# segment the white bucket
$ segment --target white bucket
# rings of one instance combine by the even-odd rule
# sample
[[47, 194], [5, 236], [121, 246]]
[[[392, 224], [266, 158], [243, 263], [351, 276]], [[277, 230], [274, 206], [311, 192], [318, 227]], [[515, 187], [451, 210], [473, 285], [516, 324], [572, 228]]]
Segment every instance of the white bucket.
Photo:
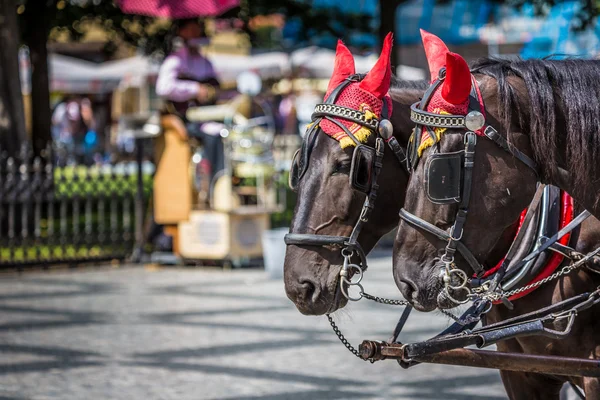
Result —
[[262, 238], [262, 244], [265, 270], [271, 279], [281, 279], [283, 276], [283, 270], [286, 248], [284, 240], [284, 236], [289, 232], [289, 228], [280, 228], [263, 231]]

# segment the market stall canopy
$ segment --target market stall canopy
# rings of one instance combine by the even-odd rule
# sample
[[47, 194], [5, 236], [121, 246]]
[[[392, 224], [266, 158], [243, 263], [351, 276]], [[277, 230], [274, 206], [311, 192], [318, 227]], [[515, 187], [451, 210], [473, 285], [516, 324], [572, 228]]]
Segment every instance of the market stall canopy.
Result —
[[162, 18], [179, 19], [209, 16], [217, 16], [235, 7], [239, 6], [239, 0], [118, 0], [118, 4], [124, 13], [150, 16]]
[[279, 79], [286, 76], [289, 72], [289, 58], [287, 54], [282, 52], [269, 52], [264, 54], [246, 55], [214, 54], [208, 57], [212, 63], [215, 71], [222, 82], [235, 82], [239, 74], [246, 71], [251, 71], [255, 72], [263, 79]]
[[[114, 77], [104, 77], [100, 72], [99, 65], [94, 63], [71, 57], [55, 54], [51, 54], [49, 58], [50, 82], [51, 90], [72, 93], [82, 93], [93, 94], [110, 92], [119, 85], [120, 78]], [[23, 72], [27, 74], [28, 70]]]
[[[235, 83], [238, 75], [246, 71], [254, 71], [263, 79], [279, 79], [289, 73], [289, 64], [288, 57], [285, 53], [271, 52], [257, 55], [241, 55], [217, 54], [208, 56], [215, 70], [220, 81], [224, 83]], [[120, 80], [122, 86], [140, 86], [149, 77], [157, 75], [161, 64], [149, 57], [139, 56], [107, 62], [97, 66], [97, 78], [107, 80]]]
[[[310, 78], [327, 79], [331, 77], [335, 60], [335, 51], [329, 49], [312, 46], [294, 51], [291, 55], [291, 61], [293, 68], [300, 72], [305, 72]], [[406, 80], [420, 80], [425, 79], [425, 71], [421, 69], [402, 65], [396, 67], [396, 74], [399, 79]], [[369, 71], [378, 59], [378, 54], [372, 54], [368, 56], [355, 56], [356, 71], [361, 73]]]
[[[138, 56], [97, 64], [79, 59], [56, 54], [51, 54], [49, 58], [51, 90], [73, 93], [107, 93], [118, 87], [138, 87], [147, 83], [147, 78], [157, 76], [160, 66], [160, 62], [150, 57]], [[255, 72], [262, 80], [289, 77], [291, 69], [295, 70], [305, 77], [319, 79], [330, 79], [336, 54], [331, 50], [315, 47], [311, 47], [294, 51], [290, 54], [279, 52], [272, 52], [250, 55], [214, 54], [208, 56], [212, 63], [220, 81], [226, 84], [235, 83], [238, 76], [245, 71]], [[397, 70], [400, 80], [416, 80], [426, 78], [423, 70], [401, 65]], [[356, 56], [356, 71], [367, 72], [376, 63], [377, 56]], [[28, 64], [23, 64], [22, 68], [28, 69]], [[24, 76], [28, 76], [29, 72], [24, 70]]]
[[152, 58], [143, 56], [135, 56], [128, 58], [105, 62], [97, 66], [98, 72], [98, 76], [105, 80], [116, 80], [122, 86], [133, 86], [138, 87], [145, 83], [148, 77], [157, 75], [161, 64], [156, 60]]

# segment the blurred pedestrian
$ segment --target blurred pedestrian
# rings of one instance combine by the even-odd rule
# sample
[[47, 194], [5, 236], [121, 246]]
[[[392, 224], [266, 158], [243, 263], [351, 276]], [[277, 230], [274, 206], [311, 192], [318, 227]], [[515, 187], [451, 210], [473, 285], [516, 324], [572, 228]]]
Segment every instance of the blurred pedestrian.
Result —
[[82, 98], [78, 96], [67, 96], [56, 106], [52, 115], [52, 136], [59, 153], [59, 162], [72, 164], [78, 162], [84, 162], [86, 153], [91, 154], [97, 144], [97, 136], [95, 132], [95, 121], [91, 101], [86, 98]]
[[202, 124], [192, 123], [186, 120], [185, 113], [189, 107], [214, 104], [219, 86], [215, 71], [210, 61], [200, 54], [200, 47], [207, 43], [204, 26], [198, 19], [186, 19], [176, 22], [177, 28], [178, 42], [175, 49], [164, 61], [160, 68], [156, 86], [156, 93], [167, 100], [166, 112], [180, 116], [184, 120], [189, 136], [197, 138], [203, 143], [205, 157], [209, 161], [211, 169], [211, 179], [220, 171], [224, 169], [224, 153], [222, 140], [218, 131], [203, 130]]

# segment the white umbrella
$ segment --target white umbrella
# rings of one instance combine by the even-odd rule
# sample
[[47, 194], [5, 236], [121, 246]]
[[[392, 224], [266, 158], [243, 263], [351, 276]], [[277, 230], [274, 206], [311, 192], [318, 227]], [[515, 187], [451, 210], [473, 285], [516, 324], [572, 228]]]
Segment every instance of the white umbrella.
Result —
[[55, 54], [50, 54], [48, 61], [49, 65], [51, 90], [56, 91], [61, 91], [73, 93], [105, 93], [114, 89], [118, 85], [119, 79], [104, 79], [99, 72], [101, 65], [71, 57]]
[[282, 52], [271, 52], [263, 54], [246, 55], [213, 54], [208, 57], [212, 64], [220, 80], [224, 82], [234, 82], [239, 74], [246, 71], [254, 71], [263, 79], [276, 79], [284, 77], [289, 71], [289, 59], [287, 54]]
[[[335, 57], [335, 51], [329, 49], [313, 46], [294, 51], [291, 55], [291, 62], [293, 67], [307, 71], [311, 77], [325, 79], [332, 76]], [[398, 78], [405, 80], [418, 80], [425, 79], [425, 71], [421, 69], [402, 65], [395, 70]], [[357, 72], [362, 73], [369, 71], [377, 61], [378, 56], [374, 54], [367, 56], [354, 56], [355, 64]]]

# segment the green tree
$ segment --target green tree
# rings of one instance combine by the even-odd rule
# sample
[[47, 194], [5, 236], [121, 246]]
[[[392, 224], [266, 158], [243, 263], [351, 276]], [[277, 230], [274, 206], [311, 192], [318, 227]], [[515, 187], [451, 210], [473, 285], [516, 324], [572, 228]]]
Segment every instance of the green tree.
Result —
[[121, 42], [142, 48], [149, 53], [163, 48], [169, 28], [156, 23], [154, 18], [124, 14], [112, 0], [77, 0], [20, 0], [19, 5], [21, 41], [29, 47], [32, 67], [32, 94], [32, 144], [37, 155], [51, 139], [51, 119], [47, 45], [50, 32], [54, 29], [67, 33], [74, 40], [78, 40], [85, 34], [87, 27], [94, 23], [101, 26], [105, 29], [110, 40], [106, 45], [113, 47]]
[[[17, 15], [14, 11], [18, 5], [20, 36], [23, 43], [29, 46], [32, 62], [32, 139], [35, 150], [39, 152], [50, 139], [49, 85], [46, 47], [50, 32], [55, 28], [68, 33], [75, 40], [83, 36], [91, 21], [100, 24], [108, 31], [109, 46], [120, 43], [127, 43], [141, 48], [147, 53], [165, 51], [170, 26], [158, 24], [153, 18], [123, 14], [113, 0], [0, 0], [0, 15], [5, 16], [0, 21], [0, 43], [3, 61], [0, 66], [0, 143], [12, 140], [24, 141], [25, 133], [21, 95], [18, 89], [17, 44]], [[409, 0], [377, 0], [381, 11], [377, 21], [373, 21], [372, 17], [364, 14], [313, 7], [312, 0], [241, 0], [240, 8], [228, 13], [231, 17], [236, 15], [246, 21], [257, 15], [281, 13], [288, 19], [299, 19], [305, 28], [301, 33], [307, 41], [313, 33], [324, 33], [336, 37], [348, 38], [350, 33], [372, 32], [377, 31], [381, 42], [386, 33], [395, 30], [395, 16], [397, 7]], [[590, 25], [599, 13], [600, 0], [581, 0], [583, 6], [578, 17], [577, 27], [581, 29]], [[561, 0], [531, 0], [539, 14], [543, 14]], [[518, 7], [524, 5], [527, 0], [494, 0], [495, 2]], [[394, 65], [398, 64], [397, 55], [394, 51]], [[437, 0], [442, 4], [451, 0]]]
[[20, 144], [24, 142], [26, 136], [23, 105], [19, 77], [18, 54], [17, 20], [14, 0], [0, 0], [0, 13], [3, 17], [0, 22], [0, 62], [0, 151], [6, 151], [11, 155], [16, 155]]

